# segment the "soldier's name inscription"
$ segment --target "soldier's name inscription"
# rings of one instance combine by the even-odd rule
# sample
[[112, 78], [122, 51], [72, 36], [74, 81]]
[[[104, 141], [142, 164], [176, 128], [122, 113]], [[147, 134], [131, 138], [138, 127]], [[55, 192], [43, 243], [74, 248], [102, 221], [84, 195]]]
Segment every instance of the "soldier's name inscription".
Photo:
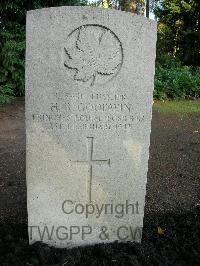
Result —
[[48, 112], [40, 112], [32, 114], [32, 118], [31, 118], [33, 122], [42, 122], [46, 129], [53, 130], [57, 129], [60, 130], [108, 130], [112, 129], [125, 130], [129, 130], [133, 128], [136, 124], [144, 122], [144, 114], [137, 112], [135, 107], [128, 99], [128, 95], [124, 94], [109, 94], [93, 93], [89, 94], [79, 93], [67, 93], [67, 91], [63, 97], [57, 91], [55, 94], [55, 99], [49, 106]]

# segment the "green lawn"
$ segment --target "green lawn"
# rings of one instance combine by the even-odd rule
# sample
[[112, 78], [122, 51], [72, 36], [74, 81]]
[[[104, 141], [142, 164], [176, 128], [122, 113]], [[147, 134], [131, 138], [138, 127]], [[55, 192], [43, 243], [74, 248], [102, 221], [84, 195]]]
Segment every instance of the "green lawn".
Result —
[[153, 107], [154, 110], [161, 112], [167, 112], [183, 113], [187, 114], [192, 113], [199, 113], [200, 115], [200, 100], [183, 100], [177, 101], [179, 100], [174, 100], [172, 101], [155, 101]]

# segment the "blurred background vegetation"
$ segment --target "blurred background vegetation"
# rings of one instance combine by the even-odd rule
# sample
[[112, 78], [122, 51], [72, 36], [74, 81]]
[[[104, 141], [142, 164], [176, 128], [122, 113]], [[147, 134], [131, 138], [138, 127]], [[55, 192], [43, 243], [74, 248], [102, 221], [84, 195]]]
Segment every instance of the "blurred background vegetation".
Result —
[[143, 16], [152, 17], [158, 21], [158, 33], [157, 52], [155, 82], [154, 98], [160, 100], [169, 99], [197, 99], [200, 95], [200, 0], [127, 0], [103, 0], [95, 2], [87, 2], [87, 0], [7, 0], [8, 1], [0, 0], [0, 103], [6, 102], [17, 96], [24, 96], [24, 90], [25, 36], [26, 11], [39, 8], [67, 5], [76, 6], [87, 5], [98, 6], [104, 8], [111, 8], [136, 13]]

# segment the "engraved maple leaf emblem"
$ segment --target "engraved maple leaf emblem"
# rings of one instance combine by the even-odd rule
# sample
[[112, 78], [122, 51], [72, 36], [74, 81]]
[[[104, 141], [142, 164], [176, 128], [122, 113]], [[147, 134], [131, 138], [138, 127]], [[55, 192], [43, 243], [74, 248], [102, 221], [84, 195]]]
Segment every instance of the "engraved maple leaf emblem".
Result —
[[89, 81], [90, 85], [94, 85], [97, 78], [101, 76], [101, 79], [107, 80], [107, 76], [111, 76], [117, 73], [122, 63], [122, 50], [121, 45], [119, 41], [115, 35], [109, 30], [105, 28], [98, 26], [83, 26], [76, 30], [78, 31], [71, 36], [71, 44], [67, 47], [64, 48], [66, 57], [64, 64], [67, 68], [75, 70], [74, 79], [85, 82]]

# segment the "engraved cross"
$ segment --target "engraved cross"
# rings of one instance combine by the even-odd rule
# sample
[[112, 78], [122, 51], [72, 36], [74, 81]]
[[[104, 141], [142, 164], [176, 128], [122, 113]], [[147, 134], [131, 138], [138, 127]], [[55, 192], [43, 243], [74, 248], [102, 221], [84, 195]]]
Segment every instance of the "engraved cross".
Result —
[[87, 137], [87, 160], [85, 161], [73, 161], [77, 163], [87, 164], [89, 167], [89, 175], [87, 181], [87, 189], [88, 201], [91, 202], [91, 192], [92, 186], [93, 170], [93, 166], [96, 165], [103, 165], [107, 164], [110, 168], [110, 159], [98, 160], [93, 159], [93, 148], [94, 142], [93, 144], [94, 138], [92, 137]]

